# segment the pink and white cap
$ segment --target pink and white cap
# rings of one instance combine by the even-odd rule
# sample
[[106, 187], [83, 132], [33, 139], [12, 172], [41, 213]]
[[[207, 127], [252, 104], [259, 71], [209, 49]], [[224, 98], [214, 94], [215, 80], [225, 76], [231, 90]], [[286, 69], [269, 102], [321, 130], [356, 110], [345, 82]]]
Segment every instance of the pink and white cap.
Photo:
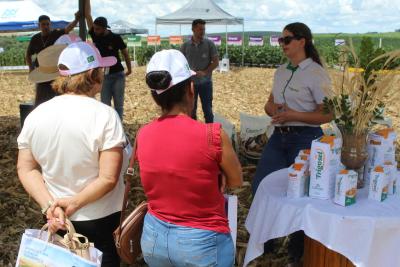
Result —
[[84, 42], [76, 42], [69, 45], [62, 52], [59, 58], [58, 62], [58, 66], [62, 65], [66, 66], [69, 70], [59, 70], [61, 76], [69, 76], [87, 71], [93, 69], [100, 67], [109, 67], [114, 65], [117, 63], [117, 59], [113, 56], [107, 57], [101, 57], [101, 56], [98, 50], [92, 43]]
[[165, 71], [169, 72], [172, 78], [171, 82], [167, 89], [161, 90], [151, 89], [156, 91], [159, 95], [175, 85], [197, 74], [190, 69], [188, 62], [184, 55], [178, 50], [172, 49], [168, 50], [163, 50], [155, 53], [150, 60], [148, 64], [146, 73], [154, 71]]
[[69, 44], [77, 42], [82, 41], [80, 37], [74, 34], [70, 33], [71, 34], [65, 34], [61, 36], [56, 40], [55, 44], [62, 44], [69, 45]]

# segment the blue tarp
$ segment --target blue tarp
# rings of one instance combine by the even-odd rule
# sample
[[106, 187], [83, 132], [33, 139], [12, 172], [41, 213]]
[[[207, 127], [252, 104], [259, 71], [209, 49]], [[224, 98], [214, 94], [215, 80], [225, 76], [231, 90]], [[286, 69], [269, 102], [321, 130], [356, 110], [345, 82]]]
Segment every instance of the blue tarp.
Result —
[[[10, 22], [0, 23], [0, 32], [11, 31], [31, 31], [38, 30], [38, 26], [37, 21], [25, 21], [23, 22]], [[51, 21], [53, 29], [64, 28], [68, 25], [69, 22], [63, 21]]]

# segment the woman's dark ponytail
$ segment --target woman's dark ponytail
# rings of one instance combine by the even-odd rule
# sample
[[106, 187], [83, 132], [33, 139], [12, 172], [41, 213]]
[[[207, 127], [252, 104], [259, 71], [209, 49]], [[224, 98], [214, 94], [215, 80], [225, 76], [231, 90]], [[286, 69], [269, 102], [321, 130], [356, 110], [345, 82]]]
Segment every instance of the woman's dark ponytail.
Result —
[[305, 49], [306, 54], [307, 58], [310, 58], [315, 62], [322, 66], [322, 63], [319, 54], [317, 50], [311, 40], [310, 42], [306, 42]]

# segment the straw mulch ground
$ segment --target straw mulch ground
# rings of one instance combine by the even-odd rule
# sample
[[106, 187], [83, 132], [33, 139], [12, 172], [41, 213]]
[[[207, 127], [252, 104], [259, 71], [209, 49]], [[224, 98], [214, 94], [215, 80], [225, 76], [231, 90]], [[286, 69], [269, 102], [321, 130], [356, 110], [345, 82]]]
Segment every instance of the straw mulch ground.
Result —
[[[34, 90], [33, 85], [27, 81], [26, 72], [9, 74], [0, 73], [0, 194], [0, 266], [13, 266], [16, 258], [19, 242], [24, 229], [40, 227], [42, 223], [39, 208], [27, 195], [18, 180], [16, 173], [16, 165], [17, 148], [16, 139], [20, 130], [19, 117], [19, 104], [33, 100]], [[272, 84], [274, 70], [251, 68], [235, 69], [229, 73], [215, 73], [214, 80], [214, 110], [234, 123], [239, 130], [239, 112], [244, 112], [256, 115], [262, 115], [265, 102]], [[137, 68], [127, 80], [124, 126], [131, 139], [139, 127], [158, 115], [159, 110], [153, 102], [144, 82], [145, 68]], [[250, 181], [255, 169], [255, 166], [247, 165], [244, 169], [245, 182], [243, 187], [234, 191], [239, 197], [239, 222], [237, 252], [237, 262], [240, 267], [244, 257], [248, 235], [244, 227], [244, 223], [251, 201]], [[253, 262], [252, 266], [278, 267], [286, 264], [285, 246], [286, 242], [282, 239], [274, 254], [269, 254]], [[144, 194], [137, 176], [132, 187], [132, 205], [139, 204], [144, 198]], [[388, 114], [394, 118], [395, 126], [399, 130], [399, 108], [392, 106], [389, 110]], [[143, 260], [139, 260], [137, 266], [144, 266]]]

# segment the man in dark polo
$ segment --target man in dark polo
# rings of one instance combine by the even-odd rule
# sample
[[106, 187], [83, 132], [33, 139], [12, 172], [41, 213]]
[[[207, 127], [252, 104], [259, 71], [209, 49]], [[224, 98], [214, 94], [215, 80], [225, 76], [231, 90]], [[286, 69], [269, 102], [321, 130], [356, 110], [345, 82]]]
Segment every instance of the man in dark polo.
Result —
[[205, 120], [206, 123], [212, 123], [214, 118], [212, 108], [213, 93], [212, 74], [213, 70], [219, 65], [219, 59], [216, 47], [214, 43], [206, 38], [204, 38], [205, 34], [205, 21], [201, 19], [197, 19], [192, 22], [192, 30], [193, 34], [192, 38], [183, 44], [180, 51], [184, 54], [188, 61], [191, 69], [195, 71], [197, 75], [194, 77], [195, 99], [194, 108], [192, 114], [192, 118], [197, 119], [196, 110], [197, 112], [197, 100], [199, 95], [200, 97]]
[[[32, 56], [37, 54], [46, 48], [54, 44], [59, 37], [70, 32], [77, 24], [79, 20], [79, 12], [75, 12], [75, 19], [70, 23], [63, 29], [51, 29], [51, 22], [50, 18], [46, 15], [41, 15], [38, 19], [38, 23], [40, 32], [34, 35], [31, 39], [26, 52], [26, 62], [29, 68], [29, 72], [33, 71], [39, 65], [36, 58], [34, 62], [32, 59]], [[50, 99], [57, 94], [51, 89], [51, 82], [36, 83], [35, 107], [42, 103]]]
[[[114, 107], [118, 114], [121, 120], [123, 120], [124, 102], [124, 97], [126, 76], [129, 76], [132, 72], [131, 62], [127, 47], [121, 36], [112, 32], [109, 28], [107, 19], [104, 17], [98, 17], [93, 21], [91, 13], [91, 7], [90, 0], [86, 0], [85, 5], [85, 17], [89, 30], [89, 34], [100, 53], [103, 57], [112, 56], [117, 57], [117, 63], [106, 70], [101, 92], [101, 102], [111, 106], [111, 100], [113, 100]], [[124, 74], [124, 68], [121, 62], [120, 51], [125, 61], [127, 70]]]

